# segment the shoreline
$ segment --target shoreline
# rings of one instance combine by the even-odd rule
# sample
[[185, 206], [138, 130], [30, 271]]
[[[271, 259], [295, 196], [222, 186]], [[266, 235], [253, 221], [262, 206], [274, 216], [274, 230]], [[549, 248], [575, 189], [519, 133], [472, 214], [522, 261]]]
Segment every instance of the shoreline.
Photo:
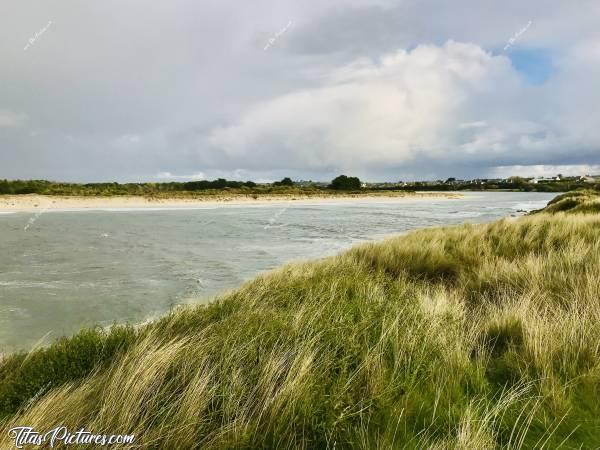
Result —
[[59, 210], [64, 211], [75, 211], [105, 209], [121, 209], [125, 210], [138, 209], [157, 209], [209, 207], [226, 205], [239, 206], [281, 204], [296, 203], [300, 204], [363, 201], [396, 201], [417, 200], [458, 199], [464, 196], [454, 193], [437, 193], [421, 192], [417, 193], [395, 192], [375, 193], [371, 192], [358, 194], [272, 195], [267, 194], [254, 197], [250, 195], [233, 195], [229, 194], [192, 197], [164, 197], [124, 196], [102, 196], [98, 197], [76, 196], [55, 196], [34, 194], [12, 195], [0, 195], [0, 213]]

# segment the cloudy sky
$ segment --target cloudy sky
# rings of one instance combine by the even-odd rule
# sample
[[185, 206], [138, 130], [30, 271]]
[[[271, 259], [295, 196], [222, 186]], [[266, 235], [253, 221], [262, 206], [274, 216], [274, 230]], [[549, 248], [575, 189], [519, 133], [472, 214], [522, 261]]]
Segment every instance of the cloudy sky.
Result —
[[254, 1], [210, 0], [99, 0], [3, 0], [0, 9], [0, 178], [39, 178], [69, 181], [160, 181], [214, 178], [273, 180], [288, 176], [298, 179], [328, 180], [341, 172], [372, 181], [520, 175], [600, 173], [600, 1], [596, 0], [301, 0]]

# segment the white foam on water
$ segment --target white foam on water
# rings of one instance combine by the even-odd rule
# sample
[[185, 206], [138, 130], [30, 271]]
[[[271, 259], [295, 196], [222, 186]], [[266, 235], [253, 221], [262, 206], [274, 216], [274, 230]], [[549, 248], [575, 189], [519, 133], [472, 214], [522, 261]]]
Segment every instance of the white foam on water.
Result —
[[[99, 207], [73, 208], [59, 208], [47, 209], [42, 211], [44, 214], [55, 213], [70, 213], [74, 212], [78, 213], [83, 212], [135, 212], [158, 211], [176, 211], [199, 210], [210, 210], [219, 209], [221, 206], [190, 206], [188, 207], [113, 207], [115, 208]], [[16, 214], [14, 213], [29, 214], [39, 212], [41, 211], [39, 209], [22, 209], [24, 210], [12, 211], [0, 211], [0, 214]], [[235, 205], [225, 205], [230, 207]]]
[[55, 286], [58, 284], [62, 284], [69, 283], [66, 281], [42, 282], [32, 281], [16, 280], [11, 281], [0, 281], [0, 286], [6, 287], [29, 288], [59, 289], [59, 286]]
[[451, 211], [448, 213], [448, 217], [453, 218], [472, 218], [479, 217], [483, 215], [484, 214], [480, 212], [470, 211]]
[[120, 208], [116, 207], [112, 208], [103, 207], [81, 208], [63, 208], [48, 210], [48, 212], [97, 212], [135, 212], [158, 211], [171, 211], [204, 210], [212, 210], [217, 209], [220, 207], [208, 206], [204, 207], [195, 206], [191, 207], [124, 207]]
[[514, 210], [532, 211], [532, 210], [544, 208], [547, 204], [549, 202], [545, 201], [530, 201], [528, 202], [524, 202], [515, 204], [511, 208]]
[[204, 210], [211, 210], [218, 209], [218, 206], [191, 206], [189, 207], [137, 207], [115, 208], [89, 208], [78, 210], [76, 211], [94, 211], [117, 212], [134, 212], [157, 211], [171, 211]]

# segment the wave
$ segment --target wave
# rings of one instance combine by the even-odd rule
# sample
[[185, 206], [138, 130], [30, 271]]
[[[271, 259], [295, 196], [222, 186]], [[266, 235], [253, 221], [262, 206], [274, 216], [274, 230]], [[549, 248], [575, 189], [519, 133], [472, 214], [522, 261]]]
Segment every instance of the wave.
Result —
[[545, 201], [541, 201], [537, 200], [539, 201], [531, 201], [519, 203], [516, 204], [511, 206], [511, 209], [514, 210], [519, 211], [517, 210], [526, 211], [532, 211], [532, 210], [544, 208], [547, 204], [548, 202], [544, 200]]

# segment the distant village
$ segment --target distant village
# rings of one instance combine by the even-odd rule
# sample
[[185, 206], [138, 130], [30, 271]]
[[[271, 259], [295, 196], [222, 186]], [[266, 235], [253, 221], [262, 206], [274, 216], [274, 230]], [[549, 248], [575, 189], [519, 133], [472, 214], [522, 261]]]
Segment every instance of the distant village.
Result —
[[[506, 190], [558, 192], [587, 187], [596, 189], [600, 188], [600, 175], [563, 176], [561, 173], [551, 177], [525, 177], [513, 176], [506, 178], [481, 178], [466, 180], [452, 177], [442, 180], [383, 182], [361, 182], [361, 187], [366, 189], [387, 190], [395, 190], [399, 189], [408, 190]], [[293, 183], [298, 186], [311, 186], [326, 187], [329, 183], [300, 180]]]

